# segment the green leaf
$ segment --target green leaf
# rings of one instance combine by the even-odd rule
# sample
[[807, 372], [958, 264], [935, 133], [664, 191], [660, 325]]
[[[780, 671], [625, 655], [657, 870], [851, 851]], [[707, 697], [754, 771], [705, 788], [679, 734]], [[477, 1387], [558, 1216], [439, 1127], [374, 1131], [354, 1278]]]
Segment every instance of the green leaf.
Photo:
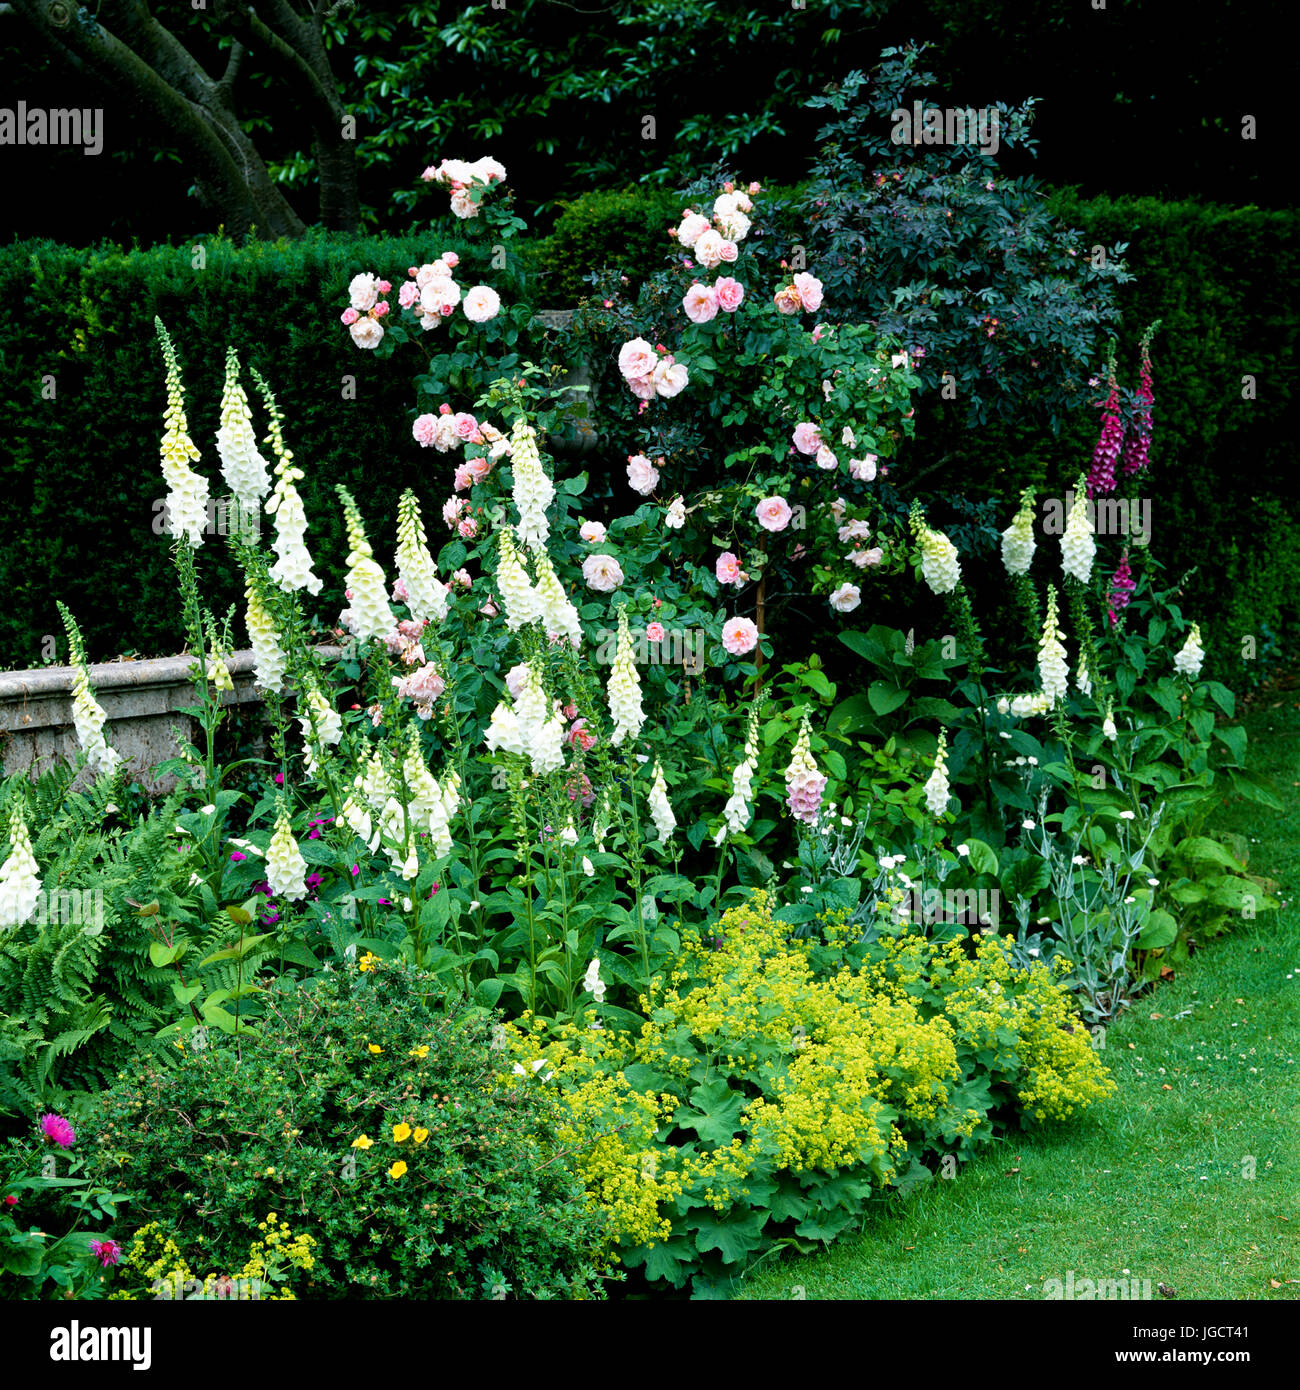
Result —
[[979, 839], [969, 839], [965, 842], [969, 845], [969, 864], [972, 871], [977, 874], [986, 873], [996, 877], [999, 871], [999, 862], [996, 854], [987, 843]]
[[1002, 889], [1008, 904], [1013, 907], [1019, 896], [1031, 901], [1050, 882], [1050, 871], [1045, 861], [1038, 856], [1016, 861], [1004, 872], [1001, 879]]
[[740, 1219], [732, 1215], [722, 1219], [710, 1212], [697, 1217], [696, 1248], [702, 1252], [716, 1250], [720, 1252], [724, 1263], [731, 1264], [740, 1262], [762, 1245], [762, 1229], [768, 1219], [768, 1212], [760, 1210]]
[[162, 968], [178, 961], [184, 954], [188, 946], [188, 941], [182, 940], [169, 946], [161, 942], [151, 943], [149, 947], [149, 957], [154, 966]]
[[1137, 946], [1142, 949], [1160, 949], [1168, 946], [1176, 939], [1178, 932], [1177, 921], [1168, 913], [1158, 908], [1150, 912], [1146, 923], [1137, 940]]
[[242, 942], [233, 947], [217, 951], [204, 958], [199, 964], [203, 966], [219, 960], [238, 959], [245, 955], [257, 944], [269, 938], [270, 932], [245, 938]]
[[882, 716], [891, 712], [906, 703], [909, 692], [883, 680], [872, 681], [867, 693], [870, 705], [875, 713]]
[[1240, 871], [1243, 865], [1233, 857], [1226, 847], [1216, 841], [1204, 836], [1192, 836], [1178, 842], [1175, 848], [1175, 855], [1185, 856], [1196, 862], [1211, 862], [1233, 871]]
[[705, 1085], [698, 1086], [691, 1092], [690, 1101], [695, 1111], [680, 1106], [674, 1117], [679, 1126], [695, 1130], [703, 1142], [720, 1147], [729, 1145], [739, 1126], [739, 1118], [746, 1101], [742, 1094], [733, 1092], [725, 1079], [719, 1078]]

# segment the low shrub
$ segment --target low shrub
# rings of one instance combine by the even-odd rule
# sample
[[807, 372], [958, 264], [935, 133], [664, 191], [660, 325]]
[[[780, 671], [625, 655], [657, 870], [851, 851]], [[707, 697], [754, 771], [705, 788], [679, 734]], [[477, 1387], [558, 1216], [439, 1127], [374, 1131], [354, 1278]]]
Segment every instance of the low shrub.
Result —
[[932, 941], [905, 928], [863, 930], [832, 915], [804, 940], [774, 916], [767, 894], [760, 891], [703, 932], [684, 930], [682, 954], [642, 1000], [645, 1022], [637, 1033], [604, 1027], [599, 1003], [578, 1021], [551, 1027], [527, 1016], [508, 1029], [515, 1089], [530, 1096], [559, 1088], [571, 1117], [558, 1129], [595, 1201], [608, 1216], [619, 1259], [657, 1285], [707, 1293], [778, 1243], [829, 1242], [859, 1219], [871, 1195], [928, 1181], [941, 1155], [958, 1163], [1012, 1117], [1023, 1124], [1068, 1117], [1115, 1091], [1059, 979], [1069, 966], [1017, 968], [1008, 960], [1009, 941], [957, 931]]
[[[602, 1292], [601, 1215], [587, 1208], [582, 1187], [555, 1151], [563, 1111], [549, 1095], [501, 1084], [486, 1015], [452, 1004], [431, 976], [367, 956], [349, 970], [329, 970], [302, 985], [276, 980], [263, 997], [268, 1025], [256, 1034], [212, 1034], [202, 1049], [180, 1042], [184, 1062], [176, 1070], [148, 1064], [122, 1076], [102, 1100], [94, 1168], [132, 1191], [130, 1218], [141, 1228], [157, 1223], [163, 1239], [135, 1232], [142, 1252], [132, 1269], [164, 1280], [205, 1267], [217, 1277], [234, 1277], [275, 1217], [291, 1226], [312, 1258], [306, 1286], [314, 1298], [594, 1297]], [[192, 1266], [181, 1250], [204, 1253]]]

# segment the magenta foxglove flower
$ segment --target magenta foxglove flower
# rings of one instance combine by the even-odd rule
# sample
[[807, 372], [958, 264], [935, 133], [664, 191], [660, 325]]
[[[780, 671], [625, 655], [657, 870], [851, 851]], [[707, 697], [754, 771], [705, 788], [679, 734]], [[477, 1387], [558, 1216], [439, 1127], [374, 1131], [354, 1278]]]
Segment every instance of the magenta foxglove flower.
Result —
[[61, 1148], [70, 1148], [75, 1141], [75, 1132], [69, 1122], [58, 1114], [50, 1113], [40, 1117], [39, 1123], [43, 1135]]
[[1154, 400], [1149, 345], [1151, 335], [1154, 331], [1154, 325], [1142, 339], [1142, 357], [1138, 397], [1139, 403], [1133, 426], [1126, 439], [1123, 453], [1122, 472], [1126, 477], [1146, 470], [1153, 430], [1152, 407]]
[[1123, 553], [1116, 571], [1111, 581], [1108, 613], [1109, 621], [1112, 628], [1118, 624], [1117, 612], [1127, 607], [1131, 600], [1132, 594], [1136, 586], [1128, 561], [1127, 548]]
[[1115, 470], [1119, 460], [1124, 431], [1119, 411], [1118, 388], [1112, 366], [1109, 379], [1109, 393], [1103, 408], [1102, 431], [1095, 447], [1087, 481], [1087, 493], [1090, 498], [1113, 493], [1116, 485]]

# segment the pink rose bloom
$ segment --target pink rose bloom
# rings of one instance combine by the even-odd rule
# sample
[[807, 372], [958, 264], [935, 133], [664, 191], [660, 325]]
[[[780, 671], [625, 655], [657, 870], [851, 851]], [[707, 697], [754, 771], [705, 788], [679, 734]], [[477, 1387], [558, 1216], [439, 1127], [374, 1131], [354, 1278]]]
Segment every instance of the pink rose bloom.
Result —
[[525, 685], [529, 678], [529, 669], [526, 663], [520, 663], [510, 669], [506, 676], [506, 686], [512, 697], [517, 700], [521, 697]]
[[855, 584], [843, 583], [828, 597], [832, 607], [843, 613], [851, 612], [860, 605], [860, 589]]
[[482, 323], [494, 318], [501, 308], [499, 294], [489, 287], [480, 285], [470, 288], [465, 297], [463, 307], [466, 318], [475, 323]]
[[838, 539], [842, 542], [869, 538], [870, 533], [870, 523], [864, 519], [854, 519], [839, 528]]
[[360, 316], [356, 309], [350, 307], [341, 314], [341, 320], [344, 324], [349, 326], [356, 322]]
[[803, 309], [803, 303], [798, 291], [791, 285], [778, 291], [774, 298], [775, 305], [782, 314], [793, 315], [800, 313]]
[[725, 552], [720, 555], [715, 563], [715, 572], [718, 582], [722, 584], [732, 584], [739, 586], [743, 584], [745, 577], [737, 558], [732, 552]]
[[806, 272], [800, 272], [793, 277], [793, 287], [798, 294], [805, 312], [816, 312], [821, 306], [823, 298], [823, 285], [817, 278]]
[[387, 301], [381, 301], [373, 307], [370, 312], [373, 317], [378, 318], [389, 314], [390, 307]]
[[379, 293], [383, 295], [390, 293], [392, 287], [389, 281], [381, 279], [377, 283], [376, 287]]
[[660, 361], [652, 375], [652, 380], [656, 394], [664, 398], [672, 398], [681, 392], [689, 381], [688, 371], [685, 365], [676, 363], [669, 357]]
[[683, 215], [683, 220], [674, 233], [680, 244], [686, 247], [694, 247], [699, 237], [709, 229], [709, 220], [698, 214], [687, 210]]
[[641, 455], [629, 456], [627, 470], [629, 485], [641, 495], [650, 495], [659, 482], [659, 473], [645, 456]]
[[760, 525], [768, 531], [775, 532], [785, 529], [792, 517], [792, 511], [785, 499], [778, 495], [761, 500], [757, 505], [756, 512]]
[[427, 663], [396, 683], [396, 692], [399, 698], [410, 698], [419, 705], [429, 705], [445, 691], [445, 682], [438, 674], [433, 663]]
[[395, 582], [392, 591], [392, 597], [394, 601], [405, 602], [409, 599], [409, 592], [405, 582], [400, 576]]
[[646, 403], [655, 397], [656, 391], [653, 375], [649, 373], [642, 377], [628, 379], [627, 383], [633, 394]]
[[827, 505], [837, 523], [841, 520], [846, 509], [846, 504], [843, 498], [837, 497], [833, 502]]
[[579, 529], [580, 538], [586, 542], [594, 544], [602, 543], [606, 538], [606, 527], [602, 523], [594, 521], [583, 522]]
[[803, 455], [816, 455], [823, 446], [819, 426], [811, 422], [802, 422], [795, 427], [792, 437], [794, 446]]
[[367, 316], [360, 319], [351, 325], [349, 330], [355, 344], [359, 347], [365, 349], [375, 349], [384, 336], [384, 329], [376, 320]]
[[658, 622], [650, 622], [646, 628], [646, 635], [649, 641], [658, 642], [663, 641], [666, 634], [663, 625]]
[[597, 554], [587, 556], [582, 565], [584, 580], [593, 591], [603, 593], [611, 592], [623, 583], [624, 574], [618, 562], [611, 556]]
[[449, 528], [453, 528], [456, 524], [467, 504], [465, 498], [451, 497], [444, 504], [442, 510], [442, 516]]
[[432, 447], [436, 434], [436, 417], [429, 412], [416, 418], [412, 426], [413, 436], [422, 447]]
[[732, 277], [721, 277], [715, 281], [713, 288], [718, 307], [729, 314], [735, 312], [743, 301], [745, 292], [743, 286]]
[[457, 466], [454, 476], [454, 489], [458, 492], [465, 491], [471, 488], [476, 480], [472, 469], [467, 462]]
[[472, 578], [466, 569], [462, 568], [454, 572], [452, 578], [453, 585], [468, 591], [472, 585]]
[[838, 465], [837, 455], [824, 443], [817, 451], [815, 458], [818, 467], [828, 471], [836, 469]]
[[726, 651], [735, 656], [745, 655], [754, 650], [757, 645], [759, 638], [757, 626], [751, 619], [740, 617], [729, 619], [724, 625], [722, 631], [722, 643]]
[[494, 602], [489, 599], [485, 604], [480, 607], [478, 611], [486, 616], [491, 617], [497, 616], [499, 611]]
[[738, 255], [738, 248], [735, 241], [723, 238], [718, 253], [720, 261], [724, 263], [734, 263]]
[[750, 195], [758, 195], [761, 191], [761, 184], [757, 181], [751, 181], [747, 190]]
[[471, 439], [478, 429], [477, 421], [473, 415], [465, 412], [459, 412], [454, 417], [454, 427], [456, 435], [462, 441]]
[[694, 282], [689, 288], [682, 302], [685, 313], [692, 322], [699, 324], [711, 321], [716, 315], [719, 305], [718, 297], [714, 289], [699, 282]]
[[883, 560], [883, 550], [879, 546], [864, 551], [855, 549], [847, 558], [860, 568], [877, 565]]
[[448, 452], [460, 447], [462, 441], [457, 431], [456, 422], [456, 417], [449, 414], [440, 414], [435, 423], [435, 431], [434, 446], [441, 452]]
[[587, 719], [579, 718], [573, 724], [566, 737], [566, 742], [571, 746], [576, 746], [586, 751], [593, 747], [597, 740], [595, 735], [587, 730]]
[[472, 539], [477, 535], [478, 529], [478, 522], [472, 517], [462, 518], [458, 523], [457, 528], [460, 537], [467, 539]]
[[348, 291], [351, 307], [361, 312], [367, 311], [377, 302], [378, 293], [376, 277], [370, 273], [363, 273], [354, 277], [349, 284]]
[[420, 294], [419, 288], [413, 281], [406, 281], [400, 288], [398, 297], [400, 306], [404, 309], [409, 309], [419, 300]]
[[441, 417], [453, 414], [450, 404], [445, 402], [439, 405], [438, 413]]
[[450, 278], [434, 276], [421, 290], [420, 303], [425, 312], [429, 314], [449, 314], [461, 300], [461, 290]]
[[462, 219], [467, 219], [479, 216], [479, 207], [467, 193], [458, 189], [451, 194], [450, 207], [453, 214]]
[[492, 461], [490, 457], [482, 457], [469, 460], [465, 465], [469, 470], [474, 483], [480, 483], [486, 480], [492, 470]]
[[459, 263], [459, 255], [453, 251], [442, 253], [439, 259], [449, 267], [454, 269]]
[[645, 339], [639, 337], [625, 343], [619, 350], [618, 365], [620, 372], [629, 382], [648, 375], [656, 368], [657, 360], [653, 348]]
[[876, 477], [877, 469], [877, 456], [873, 454], [867, 454], [861, 459], [851, 459], [849, 463], [850, 476], [857, 480], [866, 481], [872, 481]]
[[714, 270], [723, 260], [722, 249], [725, 240], [719, 232], [711, 228], [698, 236], [693, 248], [696, 258], [703, 267]]

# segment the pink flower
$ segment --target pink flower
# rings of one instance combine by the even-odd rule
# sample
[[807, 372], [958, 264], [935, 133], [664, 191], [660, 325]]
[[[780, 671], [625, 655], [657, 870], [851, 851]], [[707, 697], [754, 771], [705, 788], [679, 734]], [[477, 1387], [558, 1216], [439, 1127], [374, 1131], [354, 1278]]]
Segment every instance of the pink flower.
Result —
[[392, 594], [393, 601], [407, 602], [409, 598], [409, 591], [404, 580], [400, 576], [394, 583]]
[[388, 294], [392, 290], [391, 282], [382, 279], [377, 281], [376, 288], [379, 294], [384, 295]]
[[501, 308], [499, 294], [489, 287], [480, 285], [471, 288], [464, 297], [463, 310], [468, 320], [477, 323], [482, 323], [494, 318]]
[[738, 309], [744, 298], [745, 293], [744, 288], [738, 281], [730, 277], [721, 277], [713, 284], [713, 291], [719, 308], [728, 313], [733, 313]]
[[618, 364], [620, 372], [629, 383], [649, 375], [658, 364], [652, 346], [644, 339], [638, 337], [627, 342], [619, 349]]
[[625, 576], [620, 564], [611, 556], [596, 554], [587, 556], [582, 565], [583, 577], [589, 588], [596, 592], [605, 593], [611, 592], [622, 584]]
[[785, 499], [779, 496], [772, 496], [762, 500], [757, 504], [756, 512], [759, 523], [765, 529], [771, 532], [782, 531], [789, 523], [793, 513]]
[[879, 564], [883, 556], [883, 551], [879, 546], [868, 550], [854, 549], [846, 558], [860, 569]]
[[478, 424], [474, 416], [466, 412], [460, 412], [455, 415], [455, 433], [460, 440], [470, 440], [478, 430]]
[[606, 538], [607, 533], [605, 525], [597, 521], [582, 522], [579, 531], [580, 538], [587, 543], [594, 544], [602, 543]]
[[54, 1113], [48, 1113], [40, 1117], [39, 1123], [42, 1135], [61, 1148], [70, 1148], [75, 1141], [75, 1131], [66, 1119]]
[[719, 248], [718, 254], [721, 262], [726, 263], [734, 263], [738, 255], [738, 248], [735, 240], [723, 239]]
[[701, 235], [709, 229], [709, 220], [697, 213], [687, 210], [683, 214], [683, 220], [673, 234], [682, 246], [693, 247]]
[[817, 451], [815, 458], [818, 467], [828, 471], [836, 469], [838, 465], [837, 455], [824, 443]]
[[6, 1195], [3, 1200], [4, 1204], [11, 1207], [17, 1205], [19, 1200], [16, 1195]]
[[454, 490], [458, 492], [468, 490], [476, 480], [470, 464], [464, 463], [456, 467], [454, 475]]
[[787, 286], [777, 292], [773, 299], [775, 304], [781, 314], [792, 315], [800, 313], [804, 308], [802, 299], [797, 289], [792, 286]]
[[846, 613], [855, 610], [860, 604], [860, 590], [858, 586], [844, 582], [830, 596], [829, 600], [833, 608], [840, 612]]
[[478, 534], [478, 523], [474, 518], [469, 517], [460, 520], [457, 526], [458, 533], [463, 538], [468, 539], [472, 539]]
[[672, 398], [681, 392], [689, 381], [687, 368], [682, 364], [675, 363], [670, 355], [659, 362], [652, 374], [652, 382], [656, 393], [663, 398]]
[[725, 623], [722, 630], [722, 644], [729, 653], [736, 656], [743, 656], [754, 650], [757, 645], [759, 638], [757, 626], [751, 619], [736, 616]]
[[462, 568], [457, 570], [453, 573], [452, 580], [454, 585], [461, 588], [466, 591], [470, 589], [473, 581], [467, 570]]
[[390, 307], [387, 301], [381, 301], [373, 307], [370, 312], [373, 317], [378, 318], [389, 314]]
[[861, 459], [849, 459], [849, 470], [850, 476], [857, 480], [866, 481], [872, 481], [876, 477], [877, 467], [877, 456], [873, 454], [867, 454]]
[[715, 572], [717, 580], [720, 584], [733, 584], [738, 587], [744, 583], [746, 577], [736, 556], [731, 552], [725, 552], [718, 557], [715, 566]]
[[655, 642], [660, 642], [664, 640], [666, 634], [663, 625], [656, 620], [646, 625], [646, 635], [648, 640]]
[[462, 512], [468, 504], [464, 498], [451, 497], [445, 502], [442, 511], [443, 519], [449, 528], [454, 528]]
[[348, 291], [351, 308], [363, 313], [372, 308], [376, 302], [379, 293], [376, 278], [373, 274], [363, 273], [354, 277], [349, 284]]
[[105, 1241], [91, 1241], [89, 1247], [92, 1253], [99, 1258], [102, 1266], [107, 1267], [115, 1265], [119, 1262], [121, 1253], [120, 1248], [115, 1241], [109, 1240]]
[[492, 470], [492, 459], [488, 457], [481, 457], [468, 460], [465, 466], [469, 469], [472, 478], [475, 483], [481, 483], [489, 476]]
[[801, 422], [795, 427], [792, 437], [795, 448], [801, 453], [807, 455], [816, 455], [823, 446], [823, 442], [820, 432], [819, 426], [811, 422]]
[[798, 294], [804, 310], [808, 312], [816, 312], [821, 306], [823, 298], [823, 285], [817, 278], [806, 272], [800, 272], [793, 277], [793, 287]]
[[1119, 564], [1111, 582], [1109, 598], [1108, 615], [1110, 626], [1115, 627], [1118, 623], [1118, 613], [1128, 606], [1136, 586], [1128, 560], [1128, 550], [1124, 549]]
[[453, 252], [443, 252], [439, 259], [451, 268], [457, 267], [460, 259], [457, 253]]
[[792, 777], [787, 774], [787, 805], [795, 818], [809, 824], [816, 822], [826, 782], [825, 775], [815, 772], [798, 772]]
[[341, 316], [341, 321], [346, 325], [352, 325], [359, 319], [360, 315], [356, 309], [350, 307], [345, 310]]
[[361, 318], [350, 326], [349, 330], [355, 344], [362, 349], [375, 349], [384, 336], [384, 329], [376, 320], [367, 316]]
[[497, 616], [499, 611], [497, 607], [493, 601], [489, 599], [480, 607], [478, 611], [486, 616], [491, 617]]
[[240, 862], [246, 860], [247, 856], [240, 852], [236, 851], [229, 855], [230, 862]]
[[627, 383], [629, 388], [643, 403], [643, 408], [656, 394], [655, 382], [652, 374], [648, 373], [643, 376], [635, 378], [628, 378]]
[[433, 447], [437, 432], [437, 418], [428, 412], [416, 418], [412, 426], [412, 434], [416, 441], [423, 447]]
[[684, 311], [691, 321], [698, 324], [709, 322], [715, 317], [719, 306], [718, 297], [714, 289], [699, 282], [695, 282], [691, 285], [682, 301]]
[[587, 722], [585, 718], [575, 720], [566, 737], [566, 742], [571, 746], [576, 746], [586, 751], [593, 747], [597, 740], [595, 735], [587, 730]]
[[719, 232], [710, 228], [698, 236], [693, 248], [696, 258], [703, 267], [714, 270], [723, 260], [724, 239]]
[[644, 455], [633, 455], [628, 458], [627, 470], [629, 485], [641, 495], [650, 495], [659, 482], [659, 473]]
[[432, 663], [427, 663], [400, 680], [395, 680], [396, 695], [400, 698], [409, 698], [418, 706], [431, 707], [434, 701], [444, 693], [445, 683]]
[[580, 794], [583, 807], [589, 807], [595, 802], [595, 794], [589, 778], [586, 773], [580, 773], [580, 781], [578, 776], [571, 777], [568, 783], [568, 793], [570, 801], [577, 800]]

